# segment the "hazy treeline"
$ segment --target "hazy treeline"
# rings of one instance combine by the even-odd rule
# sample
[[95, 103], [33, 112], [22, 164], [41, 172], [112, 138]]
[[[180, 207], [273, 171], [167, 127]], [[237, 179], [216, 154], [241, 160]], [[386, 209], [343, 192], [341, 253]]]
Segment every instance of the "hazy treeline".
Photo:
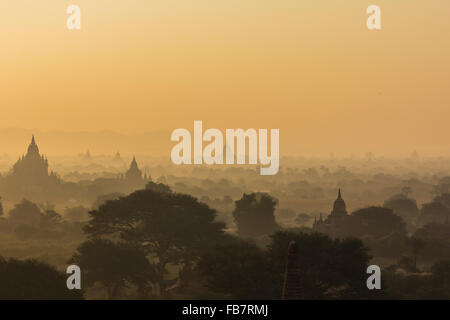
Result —
[[[298, 160], [297, 166], [283, 166], [277, 176], [262, 178], [254, 167], [209, 168], [205, 167], [179, 168], [161, 164], [150, 167], [152, 180], [141, 186], [124, 185], [121, 177], [98, 177], [93, 180], [75, 180], [69, 183], [58, 175], [61, 185], [71, 185], [74, 191], [83, 186], [88, 197], [76, 202], [76, 192], [67, 199], [54, 195], [49, 188], [22, 194], [19, 186], [13, 202], [4, 188], [0, 223], [0, 274], [5, 282], [5, 270], [17, 270], [6, 286], [12, 286], [12, 278], [21, 283], [27, 279], [22, 272], [46, 272], [50, 276], [43, 278], [55, 291], [46, 293], [38, 292], [43, 283], [33, 283], [32, 298], [58, 297], [62, 298], [115, 299], [137, 298], [142, 299], [253, 298], [280, 299], [288, 243], [293, 240], [298, 242], [305, 298], [449, 298], [450, 252], [450, 182], [443, 160], [424, 161], [414, 158], [399, 161], [369, 158], [365, 159], [317, 160]], [[316, 232], [313, 227], [314, 220], [326, 219], [340, 186], [348, 206], [348, 217], [340, 227], [338, 238]], [[56, 283], [68, 264], [78, 264], [82, 270], [83, 291], [77, 295], [66, 294]], [[365, 286], [367, 265], [375, 263], [382, 267], [383, 291], [370, 293]], [[14, 294], [20, 298], [27, 298], [25, 291], [3, 289], [0, 295]], [[108, 188], [93, 188], [106, 180], [110, 183]], [[301, 168], [305, 161], [312, 166]], [[80, 162], [94, 160], [83, 158]]]

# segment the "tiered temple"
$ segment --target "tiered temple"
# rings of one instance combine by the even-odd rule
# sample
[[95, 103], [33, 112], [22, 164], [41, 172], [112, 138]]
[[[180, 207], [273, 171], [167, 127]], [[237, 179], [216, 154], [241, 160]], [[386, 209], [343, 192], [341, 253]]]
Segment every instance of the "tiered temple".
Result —
[[133, 156], [133, 159], [128, 170], [125, 174], [125, 180], [126, 180], [130, 182], [138, 182], [147, 181], [148, 179], [147, 174], [142, 175], [142, 170], [140, 170], [136, 160], [135, 156]]
[[12, 169], [10, 177], [17, 182], [24, 184], [39, 185], [45, 185], [50, 182], [54, 182], [58, 180], [55, 174], [52, 171], [49, 175], [48, 166], [48, 159], [43, 155], [39, 154], [39, 149], [36, 143], [34, 135], [33, 136], [30, 144], [28, 147], [27, 153], [18, 159], [18, 160], [14, 165]]
[[343, 223], [348, 217], [345, 201], [343, 199], [341, 194], [341, 190], [339, 189], [337, 198], [334, 202], [333, 209], [328, 217], [324, 220], [322, 219], [322, 215], [320, 215], [320, 219], [314, 221], [313, 230], [318, 232], [325, 233], [333, 237], [339, 236]]

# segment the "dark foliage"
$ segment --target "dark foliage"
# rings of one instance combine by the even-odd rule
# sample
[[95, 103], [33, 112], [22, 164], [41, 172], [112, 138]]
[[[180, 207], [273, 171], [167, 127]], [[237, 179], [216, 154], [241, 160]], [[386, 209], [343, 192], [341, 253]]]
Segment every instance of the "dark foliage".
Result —
[[218, 247], [213, 251], [203, 256], [199, 264], [199, 268], [211, 290], [223, 293], [234, 299], [280, 299], [281, 295], [288, 246], [291, 241], [296, 241], [299, 251], [303, 290], [307, 299], [324, 298], [361, 298], [369, 295], [365, 284], [367, 275], [366, 271], [370, 258], [365, 247], [360, 240], [349, 238], [342, 240], [333, 240], [325, 235], [315, 233], [311, 234], [298, 233], [289, 231], [280, 231], [272, 236], [272, 240], [267, 250], [263, 250], [253, 244], [243, 241], [235, 241]]
[[181, 265], [188, 266], [195, 262], [200, 254], [223, 237], [224, 224], [215, 221], [216, 212], [190, 195], [155, 191], [148, 189], [134, 192], [126, 197], [106, 202], [97, 210], [90, 212], [91, 220], [85, 228], [85, 232], [91, 237], [111, 235], [116, 236], [125, 241], [139, 245], [152, 258], [156, 259], [156, 269], [157, 281], [163, 293], [165, 288], [164, 276], [167, 264]]
[[101, 239], [95, 239], [83, 243], [78, 248], [71, 261], [77, 265], [83, 270], [82, 286], [92, 286], [96, 281], [101, 282], [107, 289], [109, 299], [120, 298], [121, 291], [125, 288], [131, 285], [135, 285], [140, 293], [145, 294], [150, 290], [150, 286], [149, 282], [155, 279], [155, 273], [154, 266], [150, 264], [146, 257], [145, 253], [139, 246], [128, 243], [115, 243], [109, 240]]
[[79, 290], [69, 290], [66, 285], [67, 275], [57, 270], [53, 267], [45, 263], [35, 260], [26, 260], [22, 261], [14, 259], [5, 259], [0, 256], [0, 299], [22, 299], [30, 300], [34, 299], [38, 300], [63, 299], [83, 299], [83, 292]]
[[272, 234], [278, 227], [275, 218], [274, 212], [278, 201], [269, 195], [264, 193], [256, 193], [246, 194], [244, 193], [241, 199], [235, 202], [235, 209], [233, 212], [233, 216], [237, 225], [239, 234], [243, 236], [258, 236]]

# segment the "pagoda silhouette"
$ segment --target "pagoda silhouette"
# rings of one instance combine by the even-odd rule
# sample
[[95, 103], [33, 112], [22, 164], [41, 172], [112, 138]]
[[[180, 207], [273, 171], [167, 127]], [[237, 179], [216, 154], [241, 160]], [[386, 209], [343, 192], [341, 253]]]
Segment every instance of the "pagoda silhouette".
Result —
[[134, 155], [128, 170], [123, 174], [122, 175], [121, 180], [123, 184], [124, 187], [128, 187], [130, 190], [134, 190], [142, 188], [150, 181], [151, 181], [151, 177], [147, 175], [147, 173], [143, 174], [142, 170], [139, 167], [135, 157]]
[[13, 166], [8, 178], [12, 183], [33, 186], [43, 186], [60, 182], [59, 179], [54, 172], [49, 172], [48, 160], [45, 156], [40, 154], [38, 146], [33, 135], [26, 154], [19, 158], [17, 162]]
[[339, 237], [343, 233], [343, 229], [346, 222], [349, 216], [347, 212], [345, 202], [342, 197], [341, 193], [341, 189], [339, 189], [337, 198], [333, 205], [333, 209], [328, 217], [324, 221], [322, 218], [322, 214], [320, 214], [320, 218], [317, 222], [316, 217], [313, 226], [313, 230], [317, 232], [325, 233], [332, 237]]

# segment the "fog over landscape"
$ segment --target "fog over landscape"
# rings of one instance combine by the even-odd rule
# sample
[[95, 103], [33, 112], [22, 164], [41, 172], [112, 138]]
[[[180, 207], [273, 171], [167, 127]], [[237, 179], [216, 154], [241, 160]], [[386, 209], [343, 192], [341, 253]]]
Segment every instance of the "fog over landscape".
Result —
[[77, 0], [71, 2], [49, 0], [0, 1], [0, 111], [0, 299], [164, 300], [198, 301], [209, 300], [265, 300], [450, 299], [450, 89], [449, 0], [378, 1], [370, 5], [359, 0], [300, 1], [296, 0], [161, 1]]
[[[33, 135], [27, 149], [18, 160], [8, 155], [1, 156], [0, 192], [2, 207], [0, 222], [0, 256], [11, 259], [37, 259], [63, 271], [69, 261], [78, 261], [84, 269], [95, 268], [91, 263], [105, 263], [116, 254], [138, 254], [138, 247], [120, 248], [137, 245], [134, 241], [126, 245], [127, 237], [115, 244], [108, 235], [120, 231], [117, 236], [140, 230], [139, 223], [130, 229], [117, 221], [123, 219], [137, 222], [148, 208], [160, 208], [160, 212], [148, 211], [149, 216], [141, 222], [145, 225], [154, 219], [148, 239], [162, 246], [160, 236], [192, 251], [199, 257], [167, 256], [163, 266], [160, 261], [171, 249], [145, 253], [150, 263], [166, 271], [145, 276], [152, 268], [142, 270], [143, 282], [135, 282], [131, 278], [116, 288], [95, 272], [106, 272], [109, 268], [94, 271], [84, 291], [85, 298], [193, 298], [197, 297], [276, 298], [276, 290], [283, 282], [265, 283], [268, 287], [254, 296], [249, 284], [236, 282], [234, 288], [221, 288], [220, 279], [211, 278], [208, 269], [222, 258], [213, 254], [220, 246], [238, 246], [236, 254], [243, 254], [250, 243], [262, 255], [282, 243], [272, 242], [299, 238], [299, 245], [311, 242], [317, 252], [321, 250], [318, 242], [301, 237], [328, 237], [343, 239], [361, 239], [361, 249], [369, 254], [360, 264], [375, 263], [392, 273], [391, 288], [383, 293], [382, 297], [445, 297], [447, 291], [407, 293], [401, 290], [398, 281], [412, 281], [406, 275], [428, 277], [437, 263], [443, 263], [450, 258], [448, 230], [450, 210], [450, 160], [444, 157], [426, 158], [415, 152], [404, 158], [380, 157], [369, 152], [362, 156], [339, 157], [332, 155], [325, 157], [282, 157], [280, 171], [275, 176], [261, 176], [256, 165], [207, 165], [176, 166], [166, 159], [136, 152], [139, 156], [119, 153], [97, 154], [89, 150], [77, 154], [48, 158], [40, 147], [39, 139]], [[218, 246], [208, 248], [187, 239], [195, 234], [203, 234]], [[202, 230], [201, 224], [187, 227], [196, 220], [195, 214], [205, 214], [211, 210]], [[327, 291], [320, 291], [316, 288], [308, 293], [310, 298], [331, 297]], [[338, 296], [350, 298], [363, 292], [348, 283], [353, 294], [342, 292]], [[186, 201], [181, 210], [193, 210], [191, 219], [175, 207], [178, 201]], [[112, 256], [101, 256], [109, 250], [120, 250]], [[180, 227], [184, 230], [180, 234], [169, 236]], [[169, 199], [175, 206], [168, 211], [162, 208], [171, 205]], [[89, 250], [96, 250], [98, 256], [92, 257]], [[251, 272], [245, 268], [234, 272]], [[233, 256], [226, 262], [233, 264]], [[131, 259], [129, 267], [136, 267]], [[283, 258], [273, 262], [282, 263]]]

